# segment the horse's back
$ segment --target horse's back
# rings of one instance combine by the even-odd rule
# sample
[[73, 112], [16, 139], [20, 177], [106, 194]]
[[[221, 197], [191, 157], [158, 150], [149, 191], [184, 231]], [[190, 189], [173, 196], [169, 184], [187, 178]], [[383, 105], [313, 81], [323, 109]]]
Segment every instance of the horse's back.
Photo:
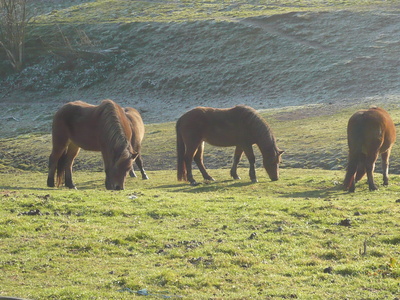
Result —
[[[253, 108], [243, 105], [239, 105], [231, 108], [223, 108], [197, 107], [185, 113], [178, 119], [177, 126], [177, 130], [187, 136], [194, 136], [205, 141], [210, 144], [217, 146], [231, 146], [243, 144], [247, 145], [256, 143], [257, 139], [269, 129], [265, 122], [256, 112]], [[259, 129], [265, 130], [261, 133]]]
[[109, 136], [113, 136], [113, 131], [123, 130], [127, 136], [131, 137], [131, 132], [129, 122], [122, 108], [112, 100], [107, 99], [102, 101], [99, 105], [94, 105], [81, 101], [75, 101], [64, 104], [56, 113], [53, 119], [53, 137], [63, 135], [79, 147], [87, 150], [98, 151], [102, 148], [101, 144], [107, 144]]

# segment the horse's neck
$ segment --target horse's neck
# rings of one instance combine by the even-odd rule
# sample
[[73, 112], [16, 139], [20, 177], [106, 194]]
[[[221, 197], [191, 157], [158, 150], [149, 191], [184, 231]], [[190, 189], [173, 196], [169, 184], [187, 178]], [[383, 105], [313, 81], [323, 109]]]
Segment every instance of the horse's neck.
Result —
[[270, 137], [266, 138], [262, 138], [256, 143], [264, 157], [264, 155], [266, 155], [270, 156], [271, 155], [275, 155], [278, 151], [274, 138]]

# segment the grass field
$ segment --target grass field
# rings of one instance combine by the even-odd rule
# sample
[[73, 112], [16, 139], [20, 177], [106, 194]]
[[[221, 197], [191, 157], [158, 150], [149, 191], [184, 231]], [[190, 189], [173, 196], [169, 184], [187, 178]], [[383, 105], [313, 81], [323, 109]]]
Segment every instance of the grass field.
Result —
[[[393, 148], [389, 187], [382, 187], [381, 174], [376, 174], [379, 191], [369, 192], [365, 179], [357, 185], [355, 194], [345, 193], [341, 187], [346, 165], [346, 124], [349, 116], [361, 106], [341, 107], [323, 104], [261, 111], [275, 133], [278, 145], [284, 152], [280, 181], [270, 182], [264, 169], [257, 169], [259, 183], [251, 184], [245, 158], [239, 170], [241, 181], [234, 181], [228, 176], [233, 150], [206, 146], [205, 162], [216, 181], [194, 187], [176, 180], [175, 134], [174, 123], [147, 124], [143, 150], [144, 161], [150, 180], [128, 178], [125, 191], [105, 191], [104, 175], [100, 153], [81, 152], [76, 162], [74, 176], [78, 190], [46, 188], [47, 159], [51, 149], [50, 123], [52, 112], [42, 112], [49, 128], [29, 133], [30, 128], [23, 128], [16, 136], [0, 139], [0, 296], [12, 296], [30, 299], [132, 299], [143, 296], [147, 298], [204, 299], [399, 299], [400, 291], [400, 167], [398, 146]], [[89, 2], [63, 9], [55, 9], [34, 19], [32, 25], [41, 33], [41, 24], [61, 32], [53, 23], [73, 27], [82, 24], [99, 24], [139, 22], [171, 22], [233, 19], [308, 10], [370, 9], [375, 5], [396, 5], [397, 1], [208, 1], [107, 1]], [[398, 125], [400, 118], [400, 110], [397, 104], [384, 105]], [[200, 182], [200, 175], [196, 169], [195, 176]]]
[[77, 190], [44, 188], [45, 173], [24, 172], [0, 175], [1, 186], [0, 235], [0, 295], [23, 297], [33, 299], [131, 299], [134, 295], [150, 293], [151, 298], [223, 299], [393, 299], [400, 294], [399, 280], [400, 276], [399, 251], [400, 240], [398, 218], [400, 211], [400, 176], [392, 175], [389, 187], [370, 193], [364, 181], [358, 184], [356, 194], [342, 192], [340, 183], [344, 175], [343, 171], [284, 169], [278, 182], [270, 182], [263, 170], [258, 170], [260, 183], [251, 184], [247, 178], [238, 181], [230, 180], [228, 170], [211, 170], [212, 175], [219, 181], [194, 187], [176, 181], [174, 171], [149, 171], [150, 181], [128, 178], [126, 190], [116, 192], [104, 190], [104, 174], [100, 172], [76, 172]]

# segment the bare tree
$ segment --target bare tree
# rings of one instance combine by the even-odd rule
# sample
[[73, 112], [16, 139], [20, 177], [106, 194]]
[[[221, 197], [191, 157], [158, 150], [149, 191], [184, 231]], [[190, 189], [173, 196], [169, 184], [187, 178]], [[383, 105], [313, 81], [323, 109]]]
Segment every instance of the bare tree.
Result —
[[24, 57], [25, 38], [26, 28], [30, 18], [27, 13], [27, 0], [0, 0], [0, 46], [5, 52], [9, 61], [14, 69], [19, 72], [22, 68]]

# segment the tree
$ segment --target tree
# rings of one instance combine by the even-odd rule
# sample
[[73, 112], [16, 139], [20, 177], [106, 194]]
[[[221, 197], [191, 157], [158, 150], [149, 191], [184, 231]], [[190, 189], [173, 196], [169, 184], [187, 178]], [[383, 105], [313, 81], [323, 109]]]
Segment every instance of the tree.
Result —
[[5, 52], [8, 59], [15, 71], [20, 71], [22, 68], [24, 58], [25, 36], [28, 23], [30, 18], [27, 13], [27, 0], [0, 0], [0, 46]]

